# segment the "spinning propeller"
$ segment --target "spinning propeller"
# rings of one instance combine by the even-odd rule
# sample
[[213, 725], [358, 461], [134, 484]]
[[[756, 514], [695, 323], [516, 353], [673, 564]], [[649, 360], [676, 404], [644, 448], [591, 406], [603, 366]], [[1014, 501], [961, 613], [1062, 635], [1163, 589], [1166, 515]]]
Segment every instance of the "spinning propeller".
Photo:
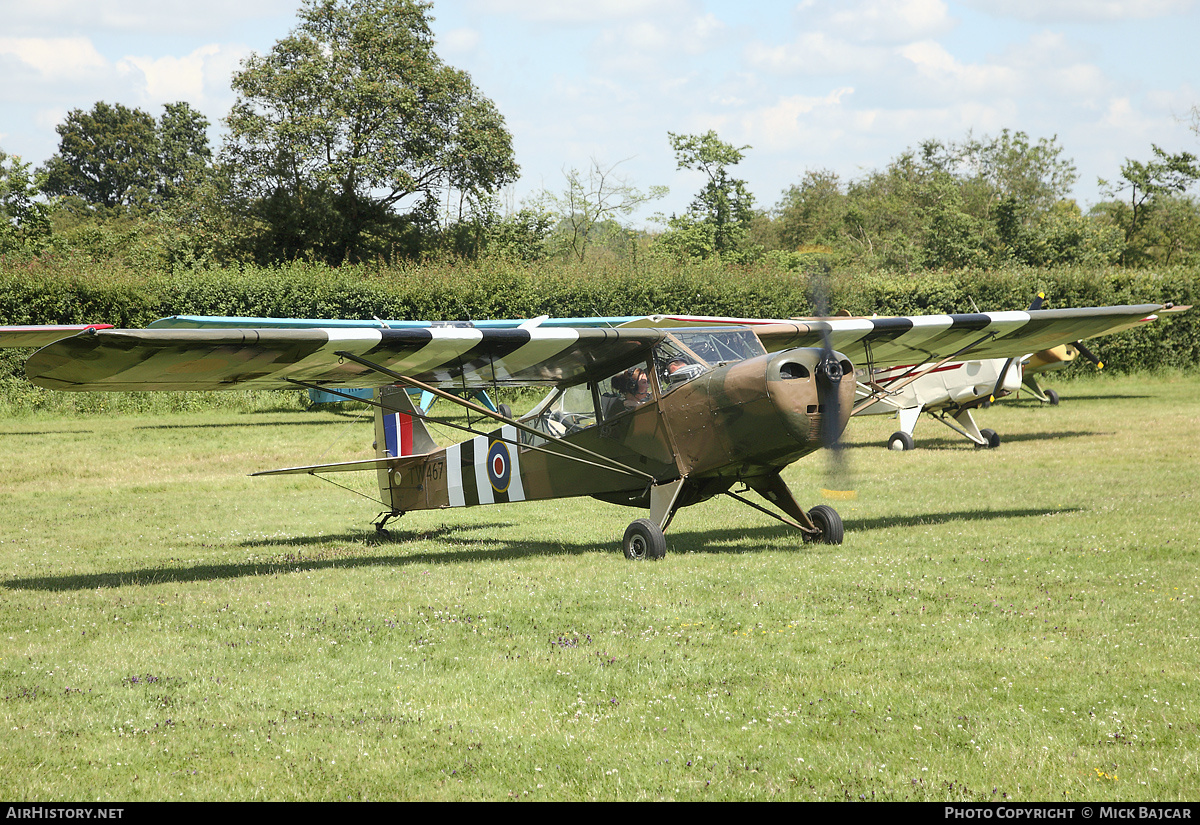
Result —
[[[855, 380], [852, 372], [847, 375], [832, 346], [829, 328], [827, 324], [822, 328], [822, 353], [816, 372], [819, 395], [824, 407], [821, 417], [821, 440], [828, 452], [826, 487], [821, 490], [826, 498], [839, 500], [854, 499], [858, 495], [852, 482], [841, 438], [843, 431], [842, 422], [843, 414], [840, 387], [842, 380]], [[812, 301], [816, 315], [822, 319], [829, 318], [827, 295], [829, 287], [823, 278], [814, 282]]]

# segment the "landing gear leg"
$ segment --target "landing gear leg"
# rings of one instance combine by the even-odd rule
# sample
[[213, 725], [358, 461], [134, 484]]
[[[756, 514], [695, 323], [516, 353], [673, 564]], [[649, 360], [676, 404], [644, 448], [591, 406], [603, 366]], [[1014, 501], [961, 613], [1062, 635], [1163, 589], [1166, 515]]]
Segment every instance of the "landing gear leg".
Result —
[[844, 533], [842, 521], [838, 513], [829, 505], [818, 505], [806, 512], [801, 508], [781, 477], [777, 474], [747, 479], [745, 483], [781, 510], [787, 516], [782, 516], [745, 499], [731, 491], [725, 491], [727, 495], [802, 531], [804, 541], [832, 544], [842, 544]]

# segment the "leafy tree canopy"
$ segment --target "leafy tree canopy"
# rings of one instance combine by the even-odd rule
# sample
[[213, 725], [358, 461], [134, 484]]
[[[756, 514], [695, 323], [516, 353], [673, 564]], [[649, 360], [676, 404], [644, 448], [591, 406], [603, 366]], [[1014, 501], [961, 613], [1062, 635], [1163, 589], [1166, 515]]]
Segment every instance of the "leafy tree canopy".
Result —
[[[232, 81], [239, 98], [227, 119], [230, 134], [224, 151], [240, 188], [266, 206], [259, 213], [276, 231], [275, 255], [285, 257], [310, 251], [335, 260], [362, 258], [372, 251], [370, 238], [400, 231], [405, 221], [398, 219], [397, 209], [409, 208], [408, 222], [430, 220], [442, 195], [453, 189], [476, 203], [518, 177], [509, 133], [495, 105], [476, 90], [468, 74], [444, 64], [435, 53], [428, 3], [417, 0], [305, 0], [297, 28], [267, 55], [249, 57]], [[305, 237], [285, 237], [299, 212], [306, 215]]]
[[105, 207], [131, 206], [148, 199], [156, 181], [157, 149], [154, 119], [144, 111], [128, 108], [121, 104], [110, 105], [100, 101], [88, 113], [76, 108], [70, 112], [65, 122], [56, 127], [60, 140], [60, 150], [47, 162], [45, 192], [54, 195], [76, 196], [89, 203]]
[[0, 150], [0, 255], [16, 251], [37, 252], [47, 243], [51, 232], [48, 206], [38, 197], [40, 193], [38, 183], [30, 171], [30, 165]]
[[690, 169], [703, 172], [709, 178], [701, 191], [696, 195], [686, 216], [674, 216], [667, 221], [670, 228], [661, 239], [663, 248], [683, 257], [708, 257], [715, 254], [730, 260], [737, 260], [749, 256], [749, 228], [754, 218], [753, 197], [744, 180], [733, 178], [727, 169], [741, 161], [748, 146], [738, 147], [720, 140], [716, 132], [711, 130], [703, 135], [681, 135], [667, 133], [676, 157], [678, 169]]
[[160, 121], [140, 109], [100, 101], [88, 112], [72, 109], [65, 122], [56, 127], [60, 137], [60, 151], [49, 159], [45, 169], [45, 194], [76, 197], [88, 204], [112, 210], [142, 208], [161, 204], [178, 195], [185, 181], [205, 168], [211, 159], [206, 132], [209, 121], [184, 102], [168, 104]]

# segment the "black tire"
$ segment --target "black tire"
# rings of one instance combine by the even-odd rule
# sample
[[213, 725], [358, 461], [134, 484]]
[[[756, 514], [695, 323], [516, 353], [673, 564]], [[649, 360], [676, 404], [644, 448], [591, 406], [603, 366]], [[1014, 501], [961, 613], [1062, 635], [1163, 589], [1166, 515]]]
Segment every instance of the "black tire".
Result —
[[1057, 406], [1060, 402], [1060, 398], [1056, 391], [1049, 389], [1045, 393], [1048, 403], [1053, 406]]
[[622, 546], [624, 554], [627, 559], [638, 561], [648, 559], [656, 560], [664, 558], [666, 551], [666, 546], [664, 534], [654, 522], [644, 518], [636, 520], [630, 524], [624, 534]]
[[915, 442], [911, 435], [902, 431], [898, 431], [890, 436], [887, 443], [888, 449], [895, 451], [908, 451], [915, 449]]
[[999, 446], [1001, 442], [1000, 436], [993, 430], [985, 427], [980, 433], [987, 443], [976, 446], [989, 449], [993, 449]]
[[507, 404], [502, 403], [497, 406], [497, 412], [501, 415], [510, 420], [514, 418], [513, 411], [511, 407]]
[[810, 519], [820, 532], [817, 536], [810, 538], [811, 541], [819, 543], [838, 545], [842, 544], [844, 536], [843, 523], [838, 512], [828, 505], [817, 505], [807, 512]]

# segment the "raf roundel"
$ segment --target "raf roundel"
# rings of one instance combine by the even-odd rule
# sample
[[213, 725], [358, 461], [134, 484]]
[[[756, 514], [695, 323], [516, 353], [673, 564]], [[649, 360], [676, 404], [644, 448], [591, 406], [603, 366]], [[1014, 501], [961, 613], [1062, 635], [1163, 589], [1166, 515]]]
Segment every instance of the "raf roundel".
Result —
[[501, 441], [493, 441], [489, 449], [487, 461], [488, 477], [493, 489], [498, 492], [506, 492], [511, 480], [511, 464], [507, 445]]

